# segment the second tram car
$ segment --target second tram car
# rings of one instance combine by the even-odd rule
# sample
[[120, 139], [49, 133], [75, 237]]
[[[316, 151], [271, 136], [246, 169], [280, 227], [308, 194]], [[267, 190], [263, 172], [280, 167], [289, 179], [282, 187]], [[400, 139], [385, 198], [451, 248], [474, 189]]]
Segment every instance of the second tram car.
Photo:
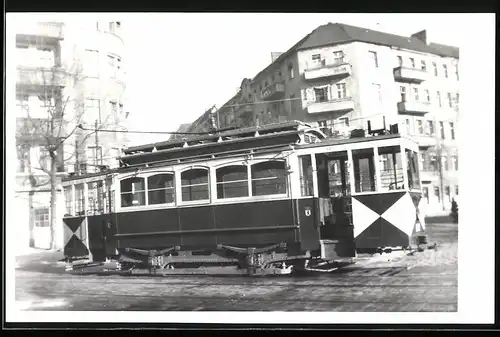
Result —
[[328, 261], [349, 261], [356, 257], [357, 252], [395, 247], [411, 248], [425, 242], [425, 223], [419, 211], [421, 196], [418, 162], [418, 145], [400, 134], [390, 134], [342, 139], [327, 139], [319, 130], [300, 122], [289, 122], [272, 125], [222, 132], [190, 139], [172, 141], [128, 148], [119, 159], [121, 167], [103, 172], [69, 177], [63, 183], [66, 199], [65, 232], [66, 244], [64, 250], [67, 259], [85, 258], [95, 262], [115, 260], [122, 271], [131, 273], [190, 274], [220, 273], [225, 274], [287, 274], [295, 270], [303, 270]]

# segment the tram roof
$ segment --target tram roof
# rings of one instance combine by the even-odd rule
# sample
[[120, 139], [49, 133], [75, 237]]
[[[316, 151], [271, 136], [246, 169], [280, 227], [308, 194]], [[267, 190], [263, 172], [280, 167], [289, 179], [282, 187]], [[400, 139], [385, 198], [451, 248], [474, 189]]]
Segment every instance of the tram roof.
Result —
[[198, 145], [245, 138], [253, 138], [257, 132], [261, 135], [290, 131], [298, 131], [304, 129], [311, 129], [310, 132], [316, 133], [320, 138], [324, 138], [324, 135], [310, 125], [303, 122], [294, 120], [280, 123], [270, 124], [262, 126], [225, 130], [204, 135], [186, 136], [185, 138], [147, 144], [129, 147], [123, 150], [125, 156], [138, 153], [151, 152], [170, 149], [181, 148], [192, 145]]

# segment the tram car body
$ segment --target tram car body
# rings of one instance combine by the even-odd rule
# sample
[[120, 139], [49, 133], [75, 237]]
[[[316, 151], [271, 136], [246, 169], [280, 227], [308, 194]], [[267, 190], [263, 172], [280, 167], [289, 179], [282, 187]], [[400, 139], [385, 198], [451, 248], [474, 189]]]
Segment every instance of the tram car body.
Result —
[[210, 135], [128, 148], [119, 159], [120, 167], [104, 172], [69, 177], [63, 181], [67, 208], [64, 219], [66, 244], [64, 250], [67, 259], [85, 258], [95, 261], [116, 260], [122, 270], [180, 274], [186, 273], [287, 274], [295, 270], [302, 270], [326, 261], [351, 261], [359, 251], [393, 247], [411, 248], [425, 240], [425, 225], [419, 209], [421, 194], [416, 143], [398, 134], [341, 139], [328, 139], [319, 130], [301, 122], [287, 122], [273, 125], [222, 132]]

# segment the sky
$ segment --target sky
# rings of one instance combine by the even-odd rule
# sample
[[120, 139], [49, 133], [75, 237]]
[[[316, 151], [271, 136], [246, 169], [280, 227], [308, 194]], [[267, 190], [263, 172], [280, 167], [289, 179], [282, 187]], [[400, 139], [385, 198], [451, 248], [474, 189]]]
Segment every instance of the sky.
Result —
[[[176, 131], [181, 123], [191, 123], [212, 105], [221, 106], [236, 94], [244, 77], [253, 78], [258, 72], [271, 63], [271, 52], [284, 52], [317, 27], [332, 21], [407, 36], [426, 28], [431, 42], [460, 46], [465, 14], [336, 14], [230, 13], [226, 14], [210, 13], [160, 13], [153, 14], [128, 16], [122, 20], [122, 35], [126, 45], [127, 97], [126, 108], [130, 113], [128, 124], [129, 130], [150, 131]], [[131, 144], [165, 140], [168, 135], [151, 135], [135, 134], [130, 137]]]

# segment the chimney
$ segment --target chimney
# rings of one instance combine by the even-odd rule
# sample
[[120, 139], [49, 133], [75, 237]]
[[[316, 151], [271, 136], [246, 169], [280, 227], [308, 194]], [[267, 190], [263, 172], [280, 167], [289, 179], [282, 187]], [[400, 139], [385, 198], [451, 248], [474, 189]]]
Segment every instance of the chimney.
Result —
[[271, 52], [272, 63], [281, 55], [284, 53], [282, 52]]
[[427, 44], [431, 43], [430, 42], [427, 36], [427, 32], [424, 28], [424, 30], [418, 32], [411, 35], [412, 38], [416, 38], [423, 42]]

